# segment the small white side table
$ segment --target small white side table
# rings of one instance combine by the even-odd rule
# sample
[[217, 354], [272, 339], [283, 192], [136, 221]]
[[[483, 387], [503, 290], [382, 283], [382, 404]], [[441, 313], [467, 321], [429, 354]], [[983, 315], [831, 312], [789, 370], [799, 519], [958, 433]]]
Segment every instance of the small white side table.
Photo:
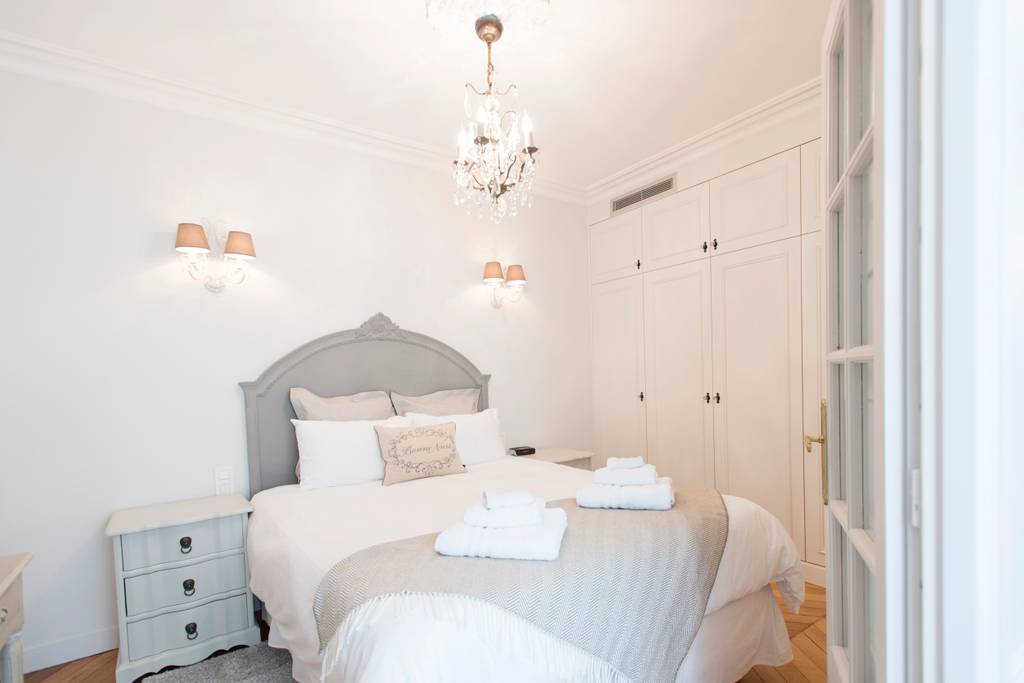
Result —
[[111, 516], [105, 533], [113, 539], [120, 640], [116, 683], [129, 683], [143, 675], [170, 665], [182, 666], [198, 662], [215, 652], [239, 645], [257, 645], [261, 637], [255, 621], [245, 554], [246, 530], [251, 504], [240, 495], [225, 495], [117, 511]]
[[522, 457], [554, 463], [585, 470], [591, 470], [593, 453], [587, 451], [562, 448], [542, 448], [537, 450], [536, 453]]
[[5, 683], [23, 683], [23, 653], [21, 634], [24, 622], [22, 587], [22, 572], [33, 556], [27, 554], [0, 556], [0, 645], [0, 679]]

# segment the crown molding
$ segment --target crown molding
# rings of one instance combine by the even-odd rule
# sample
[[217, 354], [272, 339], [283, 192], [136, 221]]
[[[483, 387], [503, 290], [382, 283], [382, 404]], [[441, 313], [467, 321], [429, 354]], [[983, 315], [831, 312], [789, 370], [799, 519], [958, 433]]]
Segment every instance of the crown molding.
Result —
[[801, 113], [809, 107], [818, 106], [821, 86], [821, 78], [814, 78], [696, 135], [590, 185], [586, 189], [588, 203], [601, 200], [618, 186], [634, 182], [665, 167], [739, 139], [778, 120]]
[[[351, 125], [326, 117], [236, 97], [223, 92], [155, 75], [81, 52], [13, 33], [0, 30], [0, 69], [82, 88], [185, 113], [308, 140], [434, 171], [450, 173], [451, 155], [439, 148]], [[536, 195], [580, 205], [587, 203], [585, 189], [539, 177], [533, 182]]]

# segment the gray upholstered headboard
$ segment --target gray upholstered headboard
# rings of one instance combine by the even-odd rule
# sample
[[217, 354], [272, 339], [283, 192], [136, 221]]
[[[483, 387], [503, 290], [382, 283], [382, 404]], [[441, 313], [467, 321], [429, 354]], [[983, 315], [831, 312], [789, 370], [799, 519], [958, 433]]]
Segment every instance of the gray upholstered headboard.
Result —
[[439, 390], [476, 387], [480, 389], [480, 410], [487, 408], [489, 375], [483, 374], [463, 355], [436, 339], [401, 329], [386, 316], [379, 313], [357, 328], [328, 335], [305, 344], [275, 362], [254, 381], [241, 383], [245, 399], [250, 495], [275, 486], [297, 483], [294, 470], [298, 455], [294, 429], [290, 422], [295, 416], [289, 398], [290, 387], [304, 387], [324, 396], [346, 395], [371, 390], [395, 391], [402, 394], [419, 395]]

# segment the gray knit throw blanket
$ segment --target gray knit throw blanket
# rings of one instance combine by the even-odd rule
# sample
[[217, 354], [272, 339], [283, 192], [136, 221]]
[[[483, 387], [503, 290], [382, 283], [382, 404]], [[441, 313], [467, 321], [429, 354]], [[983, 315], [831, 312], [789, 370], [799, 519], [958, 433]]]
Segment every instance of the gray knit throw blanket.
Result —
[[537, 627], [605, 661], [631, 681], [672, 682], [699, 629], [718, 570], [728, 534], [728, 514], [718, 491], [692, 491], [678, 496], [675, 507], [667, 511], [581, 509], [572, 499], [548, 503], [566, 510], [568, 522], [559, 558], [553, 562], [444, 557], [434, 551], [435, 534], [400, 540], [364, 549], [339, 562], [323, 579], [315, 595], [314, 607], [321, 647], [325, 648], [351, 610], [378, 596], [411, 593], [455, 594], [483, 600], [529, 621]]

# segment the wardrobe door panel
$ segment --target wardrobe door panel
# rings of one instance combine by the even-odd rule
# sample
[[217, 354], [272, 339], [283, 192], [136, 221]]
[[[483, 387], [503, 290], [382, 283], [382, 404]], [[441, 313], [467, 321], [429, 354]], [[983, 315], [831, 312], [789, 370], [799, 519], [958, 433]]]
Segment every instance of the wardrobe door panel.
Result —
[[820, 139], [802, 145], [800, 149], [801, 159], [801, 193], [802, 215], [802, 233], [808, 233], [820, 230], [823, 226], [824, 186], [824, 170], [822, 164], [822, 143]]
[[802, 556], [804, 548], [801, 359], [800, 241], [798, 237], [712, 258], [713, 382], [714, 433], [717, 487], [723, 492], [749, 498], [776, 516], [794, 538]]
[[643, 285], [641, 276], [633, 276], [593, 286], [591, 312], [592, 344], [593, 409], [596, 445], [595, 468], [603, 466], [608, 457], [646, 456], [645, 405], [639, 395], [644, 391], [643, 348]]
[[[803, 388], [803, 421], [805, 434], [820, 434], [820, 405], [826, 394], [823, 350], [825, 346], [825, 269], [823, 232], [819, 231], [802, 237], [802, 346]], [[822, 500], [821, 448], [813, 448], [811, 453], [803, 452], [805, 516], [805, 562], [825, 566], [825, 511]]]
[[710, 263], [706, 259], [661, 270], [644, 275], [645, 339], [648, 461], [656, 465], [660, 475], [671, 476], [677, 487], [714, 487], [713, 411], [705, 397], [711, 390], [712, 371], [711, 356], [711, 302]]
[[590, 257], [591, 283], [598, 283], [637, 274], [639, 270], [638, 264], [641, 257], [641, 211], [635, 210], [590, 226]]
[[796, 148], [753, 164], [710, 181], [712, 254], [721, 254], [793, 236], [799, 235], [801, 230], [801, 199], [800, 148]]
[[701, 259], [707, 256], [706, 248], [710, 241], [709, 186], [704, 184], [681, 191], [643, 207], [642, 212], [643, 271], [648, 271]]

